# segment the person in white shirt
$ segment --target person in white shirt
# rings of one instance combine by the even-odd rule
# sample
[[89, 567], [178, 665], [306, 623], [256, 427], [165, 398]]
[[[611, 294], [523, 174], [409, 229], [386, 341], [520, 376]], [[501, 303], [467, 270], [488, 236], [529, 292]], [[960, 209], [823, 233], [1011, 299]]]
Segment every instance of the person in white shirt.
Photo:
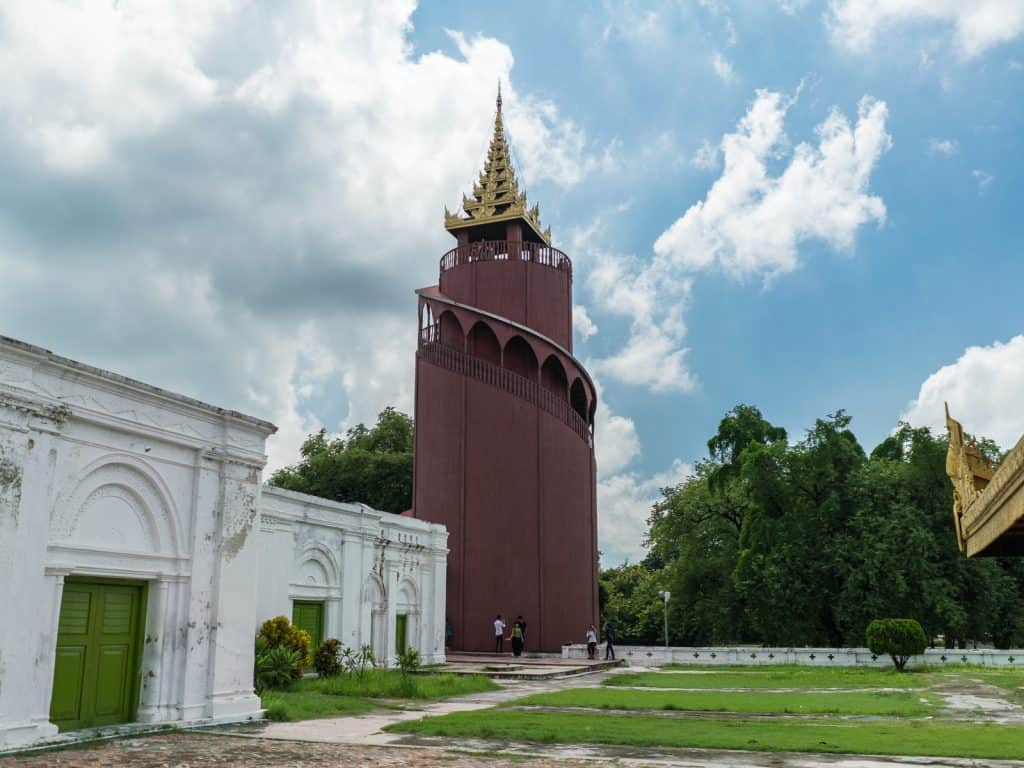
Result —
[[503, 645], [505, 626], [500, 613], [498, 614], [494, 620], [495, 644], [495, 653], [503, 652]]
[[595, 659], [596, 657], [597, 635], [595, 626], [592, 623], [586, 633], [586, 640], [588, 652], [588, 659]]

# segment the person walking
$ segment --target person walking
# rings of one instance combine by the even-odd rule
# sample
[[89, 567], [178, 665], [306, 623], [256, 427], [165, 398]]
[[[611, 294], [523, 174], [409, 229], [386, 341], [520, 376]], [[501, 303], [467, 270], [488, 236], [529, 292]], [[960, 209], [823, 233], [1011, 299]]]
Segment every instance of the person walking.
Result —
[[605, 623], [604, 631], [606, 643], [605, 654], [605, 660], [609, 659], [614, 660], [615, 658], [614, 646], [613, 646], [615, 631], [615, 624], [610, 620]]
[[505, 624], [503, 621], [500, 612], [496, 617], [493, 623], [495, 636], [495, 653], [499, 653], [503, 652], [503, 644], [505, 628]]
[[523, 647], [523, 640], [524, 634], [523, 625], [518, 619], [512, 626], [510, 637], [512, 643], [513, 653], [515, 657], [519, 657], [522, 655]]
[[597, 634], [595, 626], [591, 624], [586, 633], [586, 639], [588, 654], [588, 659], [592, 660], [596, 659]]

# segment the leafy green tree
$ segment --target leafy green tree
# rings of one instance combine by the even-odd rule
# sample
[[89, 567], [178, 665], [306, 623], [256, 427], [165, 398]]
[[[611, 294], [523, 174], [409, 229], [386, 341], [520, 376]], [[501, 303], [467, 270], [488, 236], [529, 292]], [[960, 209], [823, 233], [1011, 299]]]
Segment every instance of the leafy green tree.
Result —
[[412, 503], [413, 451], [413, 420], [390, 406], [380, 413], [376, 424], [370, 429], [361, 423], [349, 429], [344, 438], [328, 438], [325, 430], [308, 436], [301, 449], [301, 459], [298, 463], [275, 472], [269, 480], [271, 485], [339, 501], [360, 502], [388, 512], [400, 513], [410, 508]]
[[663, 641], [663, 604], [658, 594], [665, 589], [662, 571], [652, 571], [641, 564], [627, 565], [606, 569], [600, 574], [600, 581], [607, 596], [602, 611], [602, 625], [609, 620], [615, 623], [617, 642], [628, 644], [658, 644]]
[[[1024, 561], [965, 557], [957, 550], [951, 515], [951, 486], [945, 472], [947, 439], [902, 423], [867, 456], [850, 429], [850, 417], [842, 411], [818, 420], [799, 442], [788, 444], [785, 431], [769, 423], [755, 407], [741, 404], [727, 414], [708, 443], [709, 458], [698, 465], [695, 475], [676, 488], [665, 489], [649, 515], [648, 555], [640, 564], [603, 572], [602, 586], [609, 612], [633, 635], [658, 641], [659, 589], [671, 589], [670, 640], [674, 643], [758, 642], [785, 645], [864, 645], [866, 626], [878, 616], [905, 616], [920, 623], [930, 643], [943, 640], [949, 648], [982, 641], [1005, 647], [1024, 641]], [[976, 440], [986, 456], [996, 460], [1003, 453], [991, 440]]]

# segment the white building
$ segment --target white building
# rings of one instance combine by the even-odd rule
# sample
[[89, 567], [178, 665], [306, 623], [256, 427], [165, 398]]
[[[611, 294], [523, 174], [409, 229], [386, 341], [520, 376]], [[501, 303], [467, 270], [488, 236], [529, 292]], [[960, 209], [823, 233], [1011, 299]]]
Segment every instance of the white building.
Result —
[[372, 645], [379, 659], [392, 661], [399, 643], [416, 648], [426, 663], [444, 661], [445, 528], [351, 504], [340, 504], [260, 485], [266, 439], [277, 429], [268, 422], [212, 406], [58, 356], [37, 347], [0, 337], [0, 588], [4, 617], [0, 635], [0, 750], [46, 738], [62, 731], [125, 722], [185, 722], [247, 719], [262, 713], [252, 685], [255, 628], [266, 618], [282, 614], [320, 622], [321, 637], [338, 637], [346, 646]]

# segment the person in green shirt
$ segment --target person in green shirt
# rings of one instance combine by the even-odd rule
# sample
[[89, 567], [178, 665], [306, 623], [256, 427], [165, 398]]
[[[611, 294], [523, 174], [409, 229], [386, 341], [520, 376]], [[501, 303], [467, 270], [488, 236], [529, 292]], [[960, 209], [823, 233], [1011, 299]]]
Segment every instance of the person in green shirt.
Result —
[[514, 657], [518, 657], [521, 656], [523, 649], [523, 631], [522, 624], [517, 620], [512, 626], [510, 638], [512, 643]]

